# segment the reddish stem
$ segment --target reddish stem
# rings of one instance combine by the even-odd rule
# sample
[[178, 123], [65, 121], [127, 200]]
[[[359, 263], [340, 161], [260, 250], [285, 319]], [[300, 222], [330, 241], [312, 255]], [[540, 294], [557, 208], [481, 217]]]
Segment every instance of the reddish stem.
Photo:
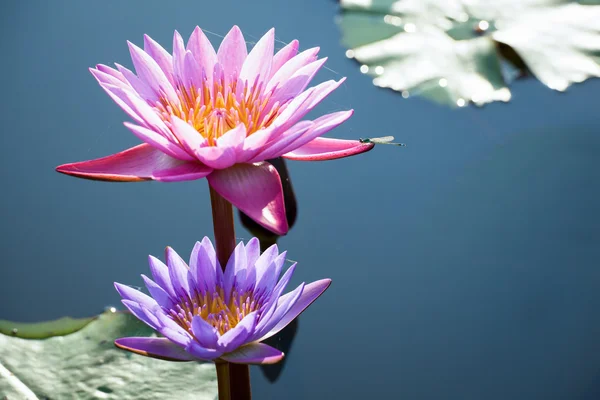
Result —
[[[224, 271], [228, 260], [235, 248], [236, 244], [233, 213], [233, 209], [231, 203], [218, 194], [209, 184], [211, 201], [215, 243], [217, 257]], [[223, 393], [231, 396], [222, 399], [241, 400], [251, 400], [251, 395], [250, 374], [248, 365], [227, 363], [229, 371], [228, 375], [222, 371], [218, 376], [218, 380], [222, 375], [221, 381], [228, 378], [229, 382], [229, 393]], [[219, 397], [221, 400], [221, 390], [223, 383], [219, 382]], [[226, 367], [218, 365], [217, 370], [222, 369]]]

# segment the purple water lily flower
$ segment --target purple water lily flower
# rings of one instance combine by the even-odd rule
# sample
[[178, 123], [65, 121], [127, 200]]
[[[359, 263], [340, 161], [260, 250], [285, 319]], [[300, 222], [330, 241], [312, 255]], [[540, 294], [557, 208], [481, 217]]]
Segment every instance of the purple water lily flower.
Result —
[[222, 360], [234, 363], [251, 364], [274, 364], [283, 358], [283, 352], [260, 342], [276, 334], [301, 313], [329, 287], [331, 279], [324, 279], [308, 284], [303, 283], [287, 294], [282, 294], [294, 271], [295, 263], [279, 278], [286, 256], [286, 252], [279, 253], [275, 244], [260, 255], [259, 239], [253, 238], [245, 245], [241, 241], [231, 256], [223, 273], [212, 244], [206, 236], [201, 242], [197, 242], [192, 252], [189, 267], [172, 248], [166, 247], [166, 265], [150, 255], [150, 267], [154, 281], [141, 275], [152, 297], [130, 287], [115, 282], [115, 287], [123, 299], [123, 304], [138, 318], [165, 337], [132, 337], [117, 339], [114, 343], [119, 347], [145, 356], [178, 361], [205, 360]]
[[91, 71], [105, 91], [136, 122], [124, 124], [145, 143], [103, 158], [57, 166], [59, 172], [84, 178], [113, 181], [139, 181], [143, 180], [178, 181], [207, 178], [211, 186], [222, 196], [260, 224], [278, 234], [286, 234], [287, 228], [280, 178], [274, 167], [265, 161], [277, 157], [308, 161], [342, 158], [370, 150], [373, 143], [319, 137], [349, 118], [353, 111], [341, 111], [325, 115], [313, 120], [302, 120], [312, 109], [343, 82], [331, 80], [307, 89], [308, 84], [327, 59], [317, 59], [318, 47], [298, 53], [298, 41], [293, 41], [274, 54], [274, 29], [267, 32], [248, 53], [243, 35], [238, 27], [234, 25], [216, 52], [200, 28], [196, 27], [186, 46], [180, 34], [175, 31], [172, 55], [146, 35], [144, 39], [144, 50], [129, 42], [129, 47], [137, 75], [117, 63], [116, 70], [101, 64]]

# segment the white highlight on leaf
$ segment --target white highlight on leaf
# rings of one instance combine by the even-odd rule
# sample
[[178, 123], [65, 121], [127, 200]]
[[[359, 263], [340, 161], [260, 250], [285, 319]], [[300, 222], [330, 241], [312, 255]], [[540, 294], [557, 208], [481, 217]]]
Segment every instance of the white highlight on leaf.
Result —
[[32, 391], [20, 380], [0, 362], [0, 378], [3, 378], [15, 392], [21, 396], [25, 400], [40, 400], [33, 391]]
[[409, 24], [404, 25], [404, 30], [408, 33], [412, 33], [416, 32], [416, 25], [412, 23], [407, 23]]

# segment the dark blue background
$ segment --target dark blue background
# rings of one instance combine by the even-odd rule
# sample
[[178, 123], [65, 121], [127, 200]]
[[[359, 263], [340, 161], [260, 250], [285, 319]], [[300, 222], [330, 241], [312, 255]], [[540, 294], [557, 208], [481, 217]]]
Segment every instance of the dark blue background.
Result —
[[[334, 18], [338, 10], [334, 1], [105, 1], [9, 1], [0, 4], [0, 107], [1, 239], [0, 318], [25, 321], [46, 320], [64, 315], [87, 316], [119, 303], [112, 281], [141, 285], [140, 273], [147, 273], [146, 255], [160, 255], [167, 244], [187, 257], [195, 241], [213, 233], [206, 180], [173, 184], [151, 183], [111, 184], [74, 179], [54, 172], [58, 164], [109, 155], [139, 142], [121, 123], [128, 117], [104, 94], [86, 68], [97, 64], [119, 62], [131, 68], [126, 39], [140, 45], [145, 32], [170, 50], [174, 28], [187, 37], [196, 25], [213, 33], [210, 38], [216, 46], [233, 24], [239, 24], [250, 43], [275, 25], [279, 48], [296, 37], [304, 49], [318, 45], [329, 60], [317, 81], [348, 76], [347, 82], [320, 106], [319, 113], [355, 108], [355, 116], [329, 136], [351, 138], [393, 135], [409, 147], [380, 146], [370, 153], [348, 159], [317, 163], [288, 162], [300, 208], [297, 226], [279, 243], [299, 265], [293, 284], [331, 276], [334, 285], [302, 316], [298, 333], [281, 379], [271, 386], [257, 369], [252, 371], [255, 398], [318, 399], [343, 398], [462, 399], [596, 399], [600, 397], [600, 245], [600, 121], [598, 115], [599, 80], [577, 85], [560, 95], [531, 80], [514, 84], [512, 102], [454, 111], [417, 98], [404, 100], [396, 93], [375, 88], [344, 53]], [[239, 226], [238, 236], [248, 240], [249, 234]]]

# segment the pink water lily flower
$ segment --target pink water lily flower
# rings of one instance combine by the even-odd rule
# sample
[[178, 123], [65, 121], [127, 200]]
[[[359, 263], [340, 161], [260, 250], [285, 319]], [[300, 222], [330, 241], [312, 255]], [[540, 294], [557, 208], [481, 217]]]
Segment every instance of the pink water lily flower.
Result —
[[331, 113], [312, 120], [302, 120], [314, 107], [343, 82], [330, 80], [307, 89], [308, 84], [327, 59], [317, 59], [318, 47], [298, 52], [298, 41], [293, 41], [274, 54], [274, 28], [266, 33], [248, 53], [245, 40], [239, 28], [234, 25], [216, 52], [200, 28], [196, 27], [186, 45], [179, 33], [175, 31], [172, 55], [148, 36], [144, 36], [144, 50], [129, 42], [129, 48], [136, 73], [116, 63], [116, 70], [101, 64], [90, 70], [107, 94], [135, 121], [124, 125], [145, 143], [106, 157], [58, 166], [56, 171], [83, 178], [112, 181], [180, 181], [206, 178], [214, 190], [260, 224], [278, 234], [285, 234], [287, 229], [281, 184], [277, 170], [265, 160], [278, 157], [307, 161], [336, 159], [368, 151], [373, 147], [372, 143], [319, 137], [349, 119], [353, 110]]

